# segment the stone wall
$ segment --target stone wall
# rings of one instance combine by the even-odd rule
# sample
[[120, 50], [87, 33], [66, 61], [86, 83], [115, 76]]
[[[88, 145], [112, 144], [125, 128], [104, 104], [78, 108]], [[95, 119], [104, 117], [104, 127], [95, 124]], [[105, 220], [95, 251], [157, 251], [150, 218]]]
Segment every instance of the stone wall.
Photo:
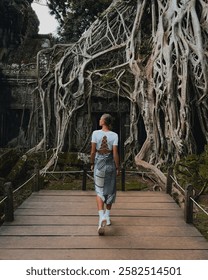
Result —
[[39, 21], [36, 14], [31, 7], [32, 0], [0, 0], [0, 60], [7, 63], [8, 59], [12, 52], [16, 50], [21, 44], [23, 44], [26, 38], [31, 37], [37, 34], [38, 32]]
[[36, 55], [40, 49], [51, 46], [51, 35], [38, 35], [39, 21], [37, 16], [31, 7], [32, 0], [0, 0], [0, 147], [3, 147], [9, 143], [9, 145], [16, 146], [25, 132], [29, 121], [30, 113], [32, 106], [32, 95], [37, 85]]
[[50, 46], [50, 36], [36, 35], [36, 38], [25, 39], [25, 44], [19, 46], [16, 51], [16, 55], [13, 60], [10, 55], [7, 63], [0, 62], [0, 128], [0, 147], [3, 147], [8, 144], [13, 146], [17, 145], [17, 139], [9, 144], [9, 142], [19, 136], [20, 133], [24, 134], [28, 124], [32, 105], [32, 95], [37, 85], [37, 78], [36, 55], [39, 50]]

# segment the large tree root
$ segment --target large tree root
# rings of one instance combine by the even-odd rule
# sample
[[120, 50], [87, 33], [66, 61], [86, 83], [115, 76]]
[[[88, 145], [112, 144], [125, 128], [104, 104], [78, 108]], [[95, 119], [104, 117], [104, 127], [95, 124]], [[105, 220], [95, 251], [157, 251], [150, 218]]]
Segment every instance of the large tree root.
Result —
[[[51, 49], [42, 51], [38, 56], [39, 76], [39, 96], [35, 95], [33, 116], [38, 115], [31, 123], [31, 134], [36, 129], [36, 135], [40, 134], [44, 142], [43, 148], [54, 147], [54, 155], [45, 169], [49, 169], [56, 161], [58, 154], [73, 135], [72, 130], [72, 121], [79, 109], [87, 106], [88, 116], [86, 120], [87, 126], [91, 126], [91, 101], [94, 96], [101, 94], [119, 99], [123, 98], [129, 100], [131, 109], [129, 137], [125, 143], [126, 161], [137, 155], [135, 163], [145, 165], [144, 161], [158, 167], [173, 163], [185, 155], [196, 151], [196, 140], [193, 132], [196, 118], [202, 137], [208, 142], [208, 121], [207, 83], [208, 73], [207, 63], [208, 25], [208, 3], [204, 0], [154, 0], [150, 1], [142, 0], [132, 1], [124, 0], [114, 2], [91, 26], [77, 43], [73, 45], [58, 45]], [[143, 119], [147, 138], [142, 148], [138, 146], [139, 133], [138, 122], [139, 117]], [[157, 170], [154, 171], [161, 177]], [[87, 132], [91, 134], [91, 128]]]

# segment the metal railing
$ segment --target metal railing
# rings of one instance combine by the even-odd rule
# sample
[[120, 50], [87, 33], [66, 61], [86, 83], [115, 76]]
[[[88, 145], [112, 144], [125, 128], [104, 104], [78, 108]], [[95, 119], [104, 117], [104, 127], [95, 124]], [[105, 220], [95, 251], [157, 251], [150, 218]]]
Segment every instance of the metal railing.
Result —
[[173, 169], [172, 167], [168, 169], [167, 179], [166, 188], [166, 193], [169, 193], [167, 194], [172, 195], [173, 183], [174, 185], [184, 197], [184, 218], [187, 224], [188, 223], [193, 223], [193, 217], [194, 209], [194, 205], [199, 209], [205, 214], [206, 214], [208, 218], [208, 212], [201, 206], [198, 204], [194, 198], [194, 187], [191, 185], [190, 184], [185, 187], [185, 189], [181, 187], [176, 178], [175, 179], [173, 173]]

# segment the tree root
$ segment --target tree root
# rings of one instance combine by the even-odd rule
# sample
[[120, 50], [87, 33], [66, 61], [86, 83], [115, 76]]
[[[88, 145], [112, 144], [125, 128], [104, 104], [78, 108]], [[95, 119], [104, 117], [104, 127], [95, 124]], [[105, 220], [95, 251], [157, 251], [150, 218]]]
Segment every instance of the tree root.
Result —
[[[34, 121], [30, 128], [32, 133], [40, 134], [44, 142], [38, 145], [32, 151], [43, 145], [46, 150], [48, 146], [54, 148], [54, 156], [47, 165], [47, 169], [56, 162], [57, 155], [72, 138], [73, 116], [82, 108], [86, 109], [89, 116], [86, 120], [87, 124], [92, 126], [91, 115], [91, 100], [96, 96], [104, 95], [115, 99], [124, 98], [130, 102], [130, 124], [129, 137], [126, 141], [124, 148], [126, 155], [125, 161], [137, 155], [135, 164], [154, 170], [163, 185], [165, 180], [159, 170], [160, 166], [175, 162], [186, 154], [190, 154], [196, 151], [196, 140], [193, 133], [194, 125], [194, 119], [198, 119], [199, 126], [204, 138], [208, 142], [208, 128], [207, 117], [208, 113], [207, 92], [208, 69], [207, 65], [208, 23], [208, 5], [206, 0], [154, 0], [150, 1], [142, 0], [133, 1], [127, 0], [113, 1], [111, 6], [96, 20], [75, 45], [57, 45], [50, 49], [40, 52], [38, 58], [39, 80], [38, 84], [39, 96], [34, 96]], [[138, 126], [138, 118], [143, 118], [147, 139], [142, 148], [138, 146], [139, 133]], [[91, 134], [91, 128], [87, 131]]]

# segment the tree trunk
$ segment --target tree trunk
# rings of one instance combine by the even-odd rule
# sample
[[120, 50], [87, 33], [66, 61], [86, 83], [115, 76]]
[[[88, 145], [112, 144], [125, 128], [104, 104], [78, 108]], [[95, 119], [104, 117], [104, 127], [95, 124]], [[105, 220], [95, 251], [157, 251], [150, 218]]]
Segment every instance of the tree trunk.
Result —
[[[158, 170], [162, 167], [175, 162], [183, 156], [197, 150], [194, 122], [197, 120], [198, 130], [206, 143], [208, 139], [208, 124], [207, 79], [208, 75], [207, 66], [207, 59], [208, 5], [206, 0], [153, 0], [149, 1], [143, 0], [122, 0], [114, 2], [91, 26], [77, 43], [73, 45], [56, 45], [52, 49], [44, 50], [39, 54], [39, 101], [42, 107], [42, 135], [41, 140], [45, 147], [50, 146], [54, 147], [54, 155], [47, 166], [46, 170], [54, 163], [66, 140], [73, 116], [78, 109], [91, 102], [92, 95], [96, 95], [96, 91], [101, 90], [112, 95], [124, 98], [130, 101], [131, 105], [130, 119], [131, 121], [129, 138], [125, 141], [126, 156], [125, 161], [135, 155], [136, 163], [145, 167], [152, 165]], [[143, 119], [147, 137], [142, 147], [138, 147], [138, 121], [139, 117]], [[52, 132], [57, 132], [52, 142], [51, 139]], [[88, 105], [88, 113], [90, 119], [91, 111]], [[35, 122], [31, 129], [35, 129]], [[38, 112], [37, 108], [33, 108]]]

